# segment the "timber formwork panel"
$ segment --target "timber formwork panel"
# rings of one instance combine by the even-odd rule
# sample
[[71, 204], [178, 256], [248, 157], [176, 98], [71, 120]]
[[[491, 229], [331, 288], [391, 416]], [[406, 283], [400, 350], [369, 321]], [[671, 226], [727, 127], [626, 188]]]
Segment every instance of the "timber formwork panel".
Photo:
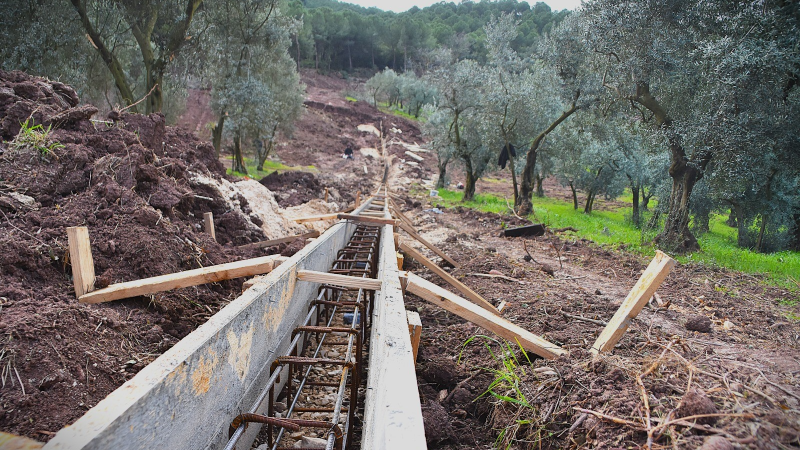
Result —
[[381, 234], [381, 254], [378, 277], [383, 283], [381, 291], [377, 292], [373, 308], [369, 360], [369, 371], [367, 384], [361, 448], [389, 450], [398, 449], [427, 449], [426, 444], [412, 348], [403, 296], [399, 278], [393, 232], [395, 227], [385, 225]]
[[[270, 374], [270, 365], [290, 344], [291, 332], [308, 314], [308, 301], [316, 296], [316, 288], [313, 283], [297, 283], [297, 270], [325, 271], [331, 265], [355, 228], [355, 223], [340, 222], [277, 268], [258, 283], [224, 308], [95, 406], [72, 425], [60, 430], [44, 449], [130, 449], [153, 448], [188, 449], [221, 448], [228, 439], [227, 432], [231, 419], [250, 408]], [[241, 448], [248, 448], [259, 428], [254, 426], [241, 441]]]

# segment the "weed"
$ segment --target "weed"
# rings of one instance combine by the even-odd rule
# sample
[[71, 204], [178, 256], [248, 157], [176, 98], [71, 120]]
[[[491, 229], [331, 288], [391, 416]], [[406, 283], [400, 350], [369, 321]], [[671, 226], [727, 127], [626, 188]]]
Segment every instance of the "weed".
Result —
[[[531, 417], [537, 417], [536, 408], [529, 403], [526, 392], [530, 393], [525, 368], [517, 358], [514, 345], [506, 341], [501, 342], [493, 338], [483, 335], [475, 335], [464, 342], [464, 348], [477, 338], [484, 339], [483, 344], [497, 364], [497, 368], [480, 368], [494, 375], [494, 379], [486, 390], [479, 398], [489, 395], [496, 399], [495, 414], [499, 411], [511, 412], [512, 420], [501, 422], [510, 424], [499, 431], [494, 447], [508, 449], [521, 442], [539, 442], [542, 438], [543, 427], [537, 428], [535, 421]], [[517, 348], [526, 359], [528, 366], [531, 363], [527, 354], [517, 342]], [[492, 348], [492, 342], [500, 347], [500, 352], [495, 352]]]
[[[260, 178], [278, 170], [287, 171], [302, 171], [306, 172], [317, 173], [318, 169], [312, 165], [308, 166], [288, 166], [278, 162], [269, 159], [268, 158], [263, 166], [265, 170], [262, 171], [257, 168], [257, 162], [255, 159], [244, 157], [243, 159], [250, 177], [256, 177]], [[236, 172], [231, 169], [227, 169], [227, 174], [239, 177], [248, 177], [248, 175], [238, 172]], [[232, 161], [233, 157], [231, 156], [227, 156], [224, 158]]]
[[56, 142], [51, 139], [51, 127], [50, 125], [45, 129], [41, 124], [33, 125], [30, 118], [21, 124], [21, 128], [17, 136], [10, 143], [12, 148], [17, 149], [32, 148], [37, 150], [40, 154], [40, 156], [45, 157], [51, 154], [57, 157], [55, 150], [61, 148], [65, 148], [63, 144]]

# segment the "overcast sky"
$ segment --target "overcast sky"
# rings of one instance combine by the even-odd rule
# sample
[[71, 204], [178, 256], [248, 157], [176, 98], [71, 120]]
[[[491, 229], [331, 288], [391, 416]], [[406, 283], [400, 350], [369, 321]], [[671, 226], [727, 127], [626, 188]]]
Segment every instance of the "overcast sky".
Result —
[[[382, 9], [397, 12], [405, 11], [409, 9], [413, 6], [417, 6], [423, 8], [439, 2], [443, 0], [339, 0], [349, 3], [357, 4], [362, 6], [369, 7], [373, 6]], [[575, 10], [580, 4], [582, 0], [526, 0], [532, 6], [539, 1], [543, 1], [549, 5], [552, 10], [559, 10], [566, 9]], [[460, 2], [460, 0], [445, 0], [450, 1]]]

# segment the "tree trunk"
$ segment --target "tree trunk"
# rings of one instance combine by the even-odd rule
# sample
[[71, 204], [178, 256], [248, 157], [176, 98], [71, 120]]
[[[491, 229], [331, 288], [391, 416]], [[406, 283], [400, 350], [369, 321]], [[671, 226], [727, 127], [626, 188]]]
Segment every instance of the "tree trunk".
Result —
[[593, 188], [588, 192], [584, 210], [584, 214], [591, 214], [593, 206], [593, 203], [596, 196], [596, 192], [597, 192], [595, 188]]
[[708, 232], [710, 228], [710, 218], [709, 211], [705, 207], [702, 211], [696, 212], [693, 218], [693, 227], [694, 231], [698, 234], [703, 234]]
[[748, 248], [750, 243], [747, 233], [747, 221], [743, 209], [740, 205], [732, 205], [732, 211], [734, 211], [737, 219], [737, 245], [741, 248]]
[[758, 237], [756, 245], [756, 252], [762, 252], [763, 248], [763, 240], [766, 228], [766, 225], [769, 219], [767, 215], [761, 214], [760, 217], [761, 223]]
[[540, 134], [532, 142], [526, 158], [526, 163], [523, 169], [519, 197], [518, 195], [516, 206], [518, 214], [524, 216], [532, 213], [533, 210], [532, 205], [533, 181], [538, 149], [545, 137], [570, 116], [578, 110], [577, 101], [581, 92], [577, 92], [570, 108], [564, 112]]
[[212, 127], [212, 142], [216, 153], [216, 157], [219, 158], [221, 150], [221, 144], [224, 124], [226, 116], [224, 112], [220, 116], [217, 124]]
[[794, 215], [794, 228], [793, 241], [791, 245], [790, 244], [790, 249], [794, 249], [796, 251], [800, 251], [800, 213]]
[[442, 189], [446, 188], [446, 177], [447, 175], [446, 170], [449, 163], [449, 157], [443, 161], [440, 160], [438, 163], [438, 174], [439, 172], [438, 179], [436, 185], [436, 189]]
[[241, 134], [237, 133], [234, 138], [234, 155], [232, 167], [233, 171], [248, 175], [247, 169], [244, 162], [240, 143], [241, 139], [240, 135]]
[[636, 228], [641, 228], [641, 220], [639, 206], [639, 194], [640, 190], [638, 185], [634, 184], [631, 184], [632, 198], [632, 222]]
[[579, 207], [577, 192], [573, 181], [569, 181], [569, 186], [571, 190], [573, 202], [573, 207], [576, 211]]
[[737, 227], [737, 218], [735, 210], [733, 207], [731, 207], [729, 215], [727, 219], [726, 220], [725, 224], [730, 227]]
[[472, 159], [468, 157], [464, 157], [465, 171], [466, 172], [465, 189], [463, 199], [464, 202], [473, 200], [474, 199], [476, 184], [476, 179], [474, 175], [471, 160]]
[[665, 220], [664, 230], [654, 240], [665, 249], [682, 253], [699, 250], [699, 245], [695, 237], [689, 228], [689, 201], [693, 188], [703, 175], [695, 165], [689, 165], [685, 157], [676, 157], [676, 154], [682, 155], [683, 149], [676, 150], [677, 145], [673, 143], [673, 162], [668, 172], [673, 180], [673, 186], [671, 192], [667, 216]]
[[537, 175], [536, 177], [535, 175], [536, 188], [535, 195], [540, 198], [541, 198], [545, 197], [543, 189], [543, 177]]
[[[515, 166], [514, 159], [509, 153], [509, 168], [511, 175], [512, 179], [513, 191], [513, 200], [515, 205], [517, 204], [517, 200], [519, 196], [519, 189], [515, 171]], [[505, 144], [508, 145], [508, 143]]]
[[642, 201], [641, 206], [643, 211], [648, 211], [649, 209], [649, 201], [651, 200], [652, 196], [652, 192], [648, 193], [646, 191], [644, 187], [643, 186], [641, 190], [642, 194]]
[[295, 34], [295, 42], [297, 59], [296, 60], [298, 74], [300, 70], [300, 59], [301, 57], [299, 43], [299, 32]]

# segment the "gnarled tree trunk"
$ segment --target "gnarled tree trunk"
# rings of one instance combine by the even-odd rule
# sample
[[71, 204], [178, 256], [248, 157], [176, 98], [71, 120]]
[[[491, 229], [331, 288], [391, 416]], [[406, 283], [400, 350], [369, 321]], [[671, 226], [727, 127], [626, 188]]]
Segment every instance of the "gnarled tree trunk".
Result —
[[246, 166], [244, 162], [240, 142], [241, 144], [241, 137], [239, 133], [237, 133], [234, 138], [233, 160], [232, 165], [232, 170], [246, 175], [248, 174]]
[[475, 194], [476, 184], [476, 178], [473, 172], [473, 166], [470, 157], [463, 157], [464, 162], [465, 166], [466, 177], [465, 184], [465, 193], [464, 191], [463, 201], [469, 201], [473, 200]]

